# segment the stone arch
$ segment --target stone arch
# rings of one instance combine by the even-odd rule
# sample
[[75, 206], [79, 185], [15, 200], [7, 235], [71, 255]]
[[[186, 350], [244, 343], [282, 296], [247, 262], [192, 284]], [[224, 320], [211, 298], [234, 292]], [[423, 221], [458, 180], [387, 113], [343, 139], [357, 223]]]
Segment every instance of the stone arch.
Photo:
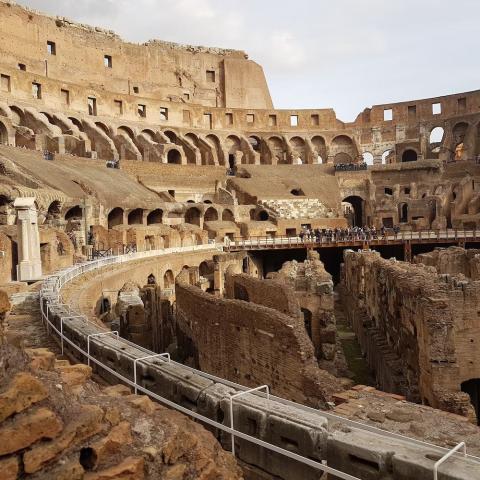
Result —
[[167, 156], [167, 163], [180, 165], [182, 161], [182, 157], [180, 151], [175, 148], [173, 148], [168, 151]]
[[24, 125], [25, 116], [24, 111], [20, 108], [14, 105], [10, 105], [10, 109], [12, 113], [12, 123], [18, 125]]
[[288, 163], [285, 152], [286, 152], [285, 145], [283, 139], [277, 136], [271, 136], [267, 142], [271, 152], [272, 157], [270, 163], [274, 164], [277, 163], [281, 164]]
[[178, 137], [177, 133], [172, 130], [165, 130], [163, 133], [169, 140], [172, 143], [176, 144], [178, 139]]
[[305, 140], [299, 136], [295, 136], [290, 139], [290, 145], [292, 149], [292, 152], [296, 155], [294, 156], [295, 160], [298, 156], [299, 162], [300, 163], [306, 163], [306, 157]]
[[[135, 138], [135, 136], [133, 130], [129, 127], [125, 126], [121, 126], [117, 128], [117, 135], [125, 135], [129, 137], [133, 142]], [[108, 132], [107, 135], [109, 135]]]
[[60, 201], [56, 200], [52, 202], [51, 202], [47, 210], [46, 220], [47, 222], [60, 219], [62, 206]]
[[452, 147], [455, 151], [455, 160], [460, 160], [464, 159], [466, 150], [467, 150], [466, 146], [464, 142], [470, 125], [466, 122], [458, 122], [454, 127], [452, 131], [453, 143]]
[[197, 147], [198, 147], [199, 143], [199, 141], [198, 137], [195, 133], [191, 132], [184, 134], [184, 137], [187, 139]]
[[211, 207], [210, 207], [205, 211], [204, 216], [204, 221], [217, 221], [219, 217], [218, 214], [218, 212], [215, 208]]
[[156, 135], [154, 131], [150, 129], [143, 129], [141, 133], [147, 137], [150, 141], [155, 142], [156, 142]]
[[317, 135], [313, 137], [312, 137], [311, 141], [313, 148], [314, 151], [317, 155], [317, 162], [315, 163], [322, 163], [326, 162], [327, 156], [327, 151], [325, 139], [321, 136]]
[[[347, 197], [342, 200], [342, 206], [346, 207], [350, 206], [350, 211], [348, 208], [344, 208], [344, 216], [348, 219], [351, 226], [356, 226], [360, 227], [364, 225], [365, 222], [364, 217], [364, 206], [365, 202], [360, 196], [356, 195], [352, 195]], [[349, 205], [343, 205], [347, 203]]]
[[81, 220], [83, 217], [83, 210], [81, 206], [77, 205], [73, 207], [69, 208], [65, 214], [65, 219], [66, 221], [73, 220]]
[[477, 424], [480, 425], [480, 379], [476, 378], [477, 379], [470, 379], [461, 383], [461, 391], [466, 393], [470, 396], [470, 401], [475, 411], [477, 419]]
[[248, 140], [254, 151], [260, 152], [261, 148], [261, 140], [258, 136], [252, 135], [248, 137]]
[[199, 275], [205, 278], [209, 275], [213, 274], [213, 269], [209, 264], [207, 261], [202, 261], [199, 266]]
[[147, 225], [160, 224], [164, 223], [163, 222], [163, 210], [159, 209], [156, 209], [152, 211], [147, 215]]
[[144, 210], [141, 208], [137, 208], [129, 212], [128, 217], [128, 225], [142, 225], [143, 223], [143, 214]]
[[174, 288], [175, 280], [173, 272], [170, 268], [164, 273], [163, 280], [163, 285], [165, 289], [172, 289]]
[[352, 163], [356, 162], [356, 158], [358, 154], [357, 149], [353, 140], [353, 139], [346, 135], [341, 134], [333, 138], [330, 149], [331, 153], [334, 157], [334, 163], [338, 164], [339, 163]]
[[368, 165], [373, 165], [374, 161], [374, 157], [372, 153], [370, 152], [365, 152], [362, 154], [363, 162], [366, 163]]
[[200, 226], [201, 213], [199, 209], [196, 207], [191, 207], [186, 211], [185, 218], [185, 223], [188, 223], [194, 225]]
[[267, 221], [271, 218], [270, 217], [267, 211], [262, 209], [255, 213], [256, 220], [259, 221]]
[[417, 161], [418, 157], [418, 155], [416, 151], [412, 149], [407, 149], [403, 152], [402, 157], [402, 162], [408, 162]]
[[106, 135], [110, 137], [111, 136], [111, 132], [107, 125], [101, 122], [97, 121], [96, 123], [95, 121], [95, 125], [105, 133]]
[[4, 123], [0, 121], [0, 144], [4, 145], [8, 145], [8, 132], [7, 128]]
[[399, 222], [402, 223], [407, 223], [408, 221], [408, 215], [409, 211], [408, 204], [406, 203], [400, 203], [398, 206], [398, 212]]
[[84, 132], [84, 128], [82, 122], [76, 118], [74, 117], [68, 117], [69, 120], [77, 127], [80, 132]]
[[241, 150], [241, 143], [240, 138], [234, 135], [230, 135], [226, 138], [225, 145], [226, 143], [227, 152], [230, 154], [235, 154], [236, 152]]
[[222, 221], [227, 221], [234, 222], [235, 220], [233, 212], [229, 209], [224, 209], [222, 213]]
[[429, 136], [429, 144], [432, 145], [441, 144], [443, 141], [445, 132], [444, 128], [440, 126], [436, 126], [431, 129]]
[[108, 215], [107, 222], [108, 220], [108, 229], [112, 229], [115, 226], [119, 225], [123, 225], [124, 221], [124, 211], [121, 207], [116, 207], [111, 210]]
[[391, 163], [391, 159], [389, 159], [389, 158], [393, 151], [392, 149], [386, 149], [382, 154], [382, 164], [384, 164]]

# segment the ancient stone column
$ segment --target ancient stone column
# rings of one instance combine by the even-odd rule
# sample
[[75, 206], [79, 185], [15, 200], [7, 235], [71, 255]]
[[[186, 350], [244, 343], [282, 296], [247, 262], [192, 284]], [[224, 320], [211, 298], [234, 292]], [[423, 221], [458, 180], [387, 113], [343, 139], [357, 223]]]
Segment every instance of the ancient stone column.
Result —
[[39, 280], [42, 276], [42, 271], [40, 251], [40, 244], [37, 217], [37, 211], [35, 205], [35, 198], [30, 197], [26, 198], [17, 198], [14, 203], [17, 214], [18, 242], [18, 249], [19, 263], [17, 266], [17, 281], [28, 281]]

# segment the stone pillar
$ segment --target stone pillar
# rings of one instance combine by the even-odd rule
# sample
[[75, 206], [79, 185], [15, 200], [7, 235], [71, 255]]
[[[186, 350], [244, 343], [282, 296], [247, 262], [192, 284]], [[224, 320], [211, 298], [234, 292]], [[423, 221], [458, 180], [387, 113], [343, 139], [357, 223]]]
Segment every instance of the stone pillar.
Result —
[[18, 249], [19, 263], [17, 266], [17, 281], [30, 281], [39, 280], [42, 276], [42, 269], [40, 251], [40, 243], [37, 218], [37, 213], [35, 205], [35, 198], [30, 197], [26, 198], [17, 198], [14, 203], [17, 214], [18, 242]]

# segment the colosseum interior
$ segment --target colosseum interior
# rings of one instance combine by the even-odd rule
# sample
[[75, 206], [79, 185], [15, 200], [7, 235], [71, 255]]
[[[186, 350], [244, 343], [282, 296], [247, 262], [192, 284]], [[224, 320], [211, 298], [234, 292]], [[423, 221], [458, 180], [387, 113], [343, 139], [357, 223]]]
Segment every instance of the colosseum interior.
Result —
[[480, 480], [480, 91], [366, 107], [352, 123], [339, 120], [333, 109], [275, 110], [263, 69], [242, 51], [177, 44], [156, 40], [141, 44], [127, 43], [113, 32], [46, 15], [5, 0], [0, 0], [0, 480], [86, 479], [365, 480]]

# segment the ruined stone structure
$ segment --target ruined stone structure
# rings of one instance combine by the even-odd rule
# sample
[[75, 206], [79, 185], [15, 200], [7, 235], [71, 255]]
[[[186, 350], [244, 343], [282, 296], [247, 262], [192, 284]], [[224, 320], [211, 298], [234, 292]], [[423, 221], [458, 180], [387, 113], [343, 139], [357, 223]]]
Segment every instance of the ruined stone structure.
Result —
[[[93, 371], [109, 382], [132, 381], [137, 372], [139, 385], [187, 413], [199, 413], [217, 440], [177, 415], [171, 422], [164, 411], [118, 387], [104, 391], [89, 380], [91, 369], [54, 362], [54, 353], [36, 352], [34, 364], [48, 365], [36, 373], [53, 400], [69, 408], [44, 412], [51, 428], [46, 434], [31, 406], [0, 419], [0, 438], [8, 438], [14, 425], [40, 424], [40, 432], [0, 455], [0, 473], [46, 478], [149, 478], [240, 478], [235, 461], [218, 447], [230, 448], [230, 437], [220, 426], [230, 426], [229, 394], [266, 383], [278, 398], [244, 397], [234, 404], [235, 426], [244, 434], [365, 479], [431, 479], [434, 462], [446, 451], [394, 435], [399, 433], [450, 448], [467, 436], [475, 455], [480, 452], [480, 432], [474, 423], [480, 416], [478, 294], [480, 250], [450, 249], [418, 254], [413, 264], [385, 259], [370, 251], [345, 253], [339, 301], [381, 390], [347, 381], [340, 328], [336, 321], [333, 278], [337, 278], [341, 250], [335, 245], [318, 254], [297, 246], [290, 256], [273, 250], [277, 243], [264, 241], [265, 252], [228, 251], [229, 243], [254, 242], [256, 237], [289, 241], [307, 229], [341, 229], [351, 226], [398, 227], [401, 234], [425, 230], [468, 229], [460, 244], [476, 240], [480, 219], [480, 91], [367, 107], [352, 123], [339, 120], [333, 109], [278, 110], [274, 108], [263, 69], [242, 51], [176, 44], [153, 39], [143, 44], [126, 43], [113, 32], [38, 13], [7, 0], [0, 1], [0, 335], [10, 344], [0, 353], [21, 359], [15, 367], [0, 361], [0, 405], [19, 375], [36, 371], [10, 343], [22, 346], [22, 319], [8, 338], [5, 317], [11, 305], [36, 324], [25, 332], [44, 332], [38, 319], [39, 285], [26, 283], [93, 258], [109, 258], [101, 268], [83, 272], [54, 289], [62, 298], [45, 297], [49, 280], [43, 282], [41, 302], [48, 333], [63, 333], [62, 351], [74, 362], [91, 362]], [[319, 478], [319, 471], [238, 437], [236, 457], [248, 480]], [[133, 422], [133, 409], [141, 405], [140, 426], [132, 431], [133, 459], [126, 460], [127, 448], [118, 448], [115, 459], [92, 455], [118, 433], [106, 410], [117, 400]], [[47, 443], [56, 447], [82, 422], [70, 424], [65, 413], [79, 397], [82, 409], [94, 401], [92, 434], [69, 445], [67, 458], [57, 454], [28, 471]], [[450, 480], [471, 480], [478, 470], [478, 459], [454, 457], [442, 473]], [[140, 434], [144, 426], [162, 438], [161, 451], [152, 452]], [[329, 409], [370, 426], [379, 424], [392, 435], [331, 415]], [[154, 353], [170, 353], [173, 362], [140, 359]], [[169, 440], [168, 433], [184, 428], [190, 434]], [[432, 417], [443, 421], [434, 436]], [[73, 377], [76, 384], [60, 391], [55, 384], [67, 385]], [[74, 346], [91, 351], [92, 360]], [[121, 393], [123, 400], [104, 399]], [[37, 407], [49, 406], [45, 396]]]
[[[480, 374], [478, 370], [478, 349], [476, 345], [479, 333], [478, 316], [479, 286], [477, 281], [437, 272], [434, 267], [382, 259], [378, 253], [346, 251], [345, 255], [342, 283], [346, 313], [354, 329], [381, 388], [387, 391], [404, 395], [410, 400], [420, 402], [473, 418], [479, 413], [475, 386]], [[471, 388], [465, 393], [470, 380], [474, 380]], [[454, 250], [448, 253], [456, 257], [458, 252]], [[439, 252], [426, 258], [439, 257]], [[471, 400], [475, 403], [476, 413], [472, 407]]]

